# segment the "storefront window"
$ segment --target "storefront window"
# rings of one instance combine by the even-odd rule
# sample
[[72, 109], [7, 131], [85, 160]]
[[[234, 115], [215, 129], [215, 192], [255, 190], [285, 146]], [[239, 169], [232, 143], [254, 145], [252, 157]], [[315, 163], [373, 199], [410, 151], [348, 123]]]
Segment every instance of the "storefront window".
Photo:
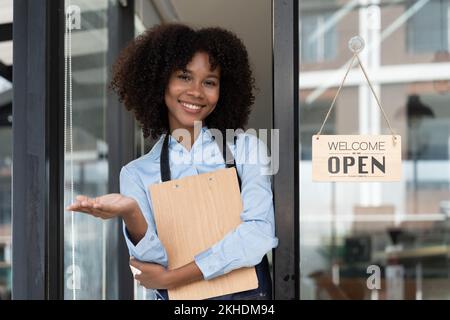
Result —
[[[332, 58], [311, 60], [300, 53], [299, 97], [300, 105], [300, 241], [301, 299], [398, 299], [403, 300], [450, 299], [450, 147], [450, 75], [450, 57], [448, 51], [449, 0], [393, 1], [361, 0], [357, 1], [300, 1], [300, 52], [314, 52], [317, 46], [311, 37], [326, 39], [326, 32], [335, 31], [333, 48], [327, 50], [337, 53]], [[311, 169], [311, 136], [318, 132], [343, 77], [352, 54], [347, 47], [348, 39], [359, 34], [367, 43], [360, 57], [394, 129], [402, 138], [402, 178], [400, 182], [380, 183], [312, 182]], [[389, 134], [389, 130], [360, 69], [354, 68], [350, 73], [324, 129], [324, 134]], [[308, 17], [312, 15], [327, 17], [321, 24], [310, 24]]]

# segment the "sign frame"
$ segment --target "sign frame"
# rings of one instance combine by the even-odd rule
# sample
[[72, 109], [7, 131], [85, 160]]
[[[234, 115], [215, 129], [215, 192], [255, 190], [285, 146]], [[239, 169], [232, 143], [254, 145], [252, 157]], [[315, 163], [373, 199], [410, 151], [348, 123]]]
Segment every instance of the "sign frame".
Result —
[[392, 182], [401, 180], [402, 172], [401, 147], [401, 135], [312, 135], [312, 180], [316, 182], [325, 182], [329, 181], [342, 182]]

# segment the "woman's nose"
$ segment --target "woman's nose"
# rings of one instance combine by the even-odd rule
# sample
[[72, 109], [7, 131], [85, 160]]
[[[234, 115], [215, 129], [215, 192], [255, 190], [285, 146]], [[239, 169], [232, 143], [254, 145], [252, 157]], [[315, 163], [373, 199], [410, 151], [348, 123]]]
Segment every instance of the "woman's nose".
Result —
[[198, 98], [203, 96], [203, 89], [201, 85], [202, 84], [192, 83], [188, 89], [187, 92], [187, 94]]

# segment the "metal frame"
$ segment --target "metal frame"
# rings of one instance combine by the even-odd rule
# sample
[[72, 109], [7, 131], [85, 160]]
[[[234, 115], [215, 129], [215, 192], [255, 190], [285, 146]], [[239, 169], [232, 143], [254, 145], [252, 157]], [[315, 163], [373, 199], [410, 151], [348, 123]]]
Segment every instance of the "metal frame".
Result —
[[64, 24], [64, 2], [40, 0], [31, 1], [23, 0], [14, 0], [13, 58], [16, 63], [13, 70], [14, 85], [13, 102], [13, 217], [12, 221], [13, 235], [13, 299], [63, 299], [63, 241], [64, 235], [63, 212], [63, 179], [64, 175], [63, 140], [63, 88]]
[[[108, 92], [107, 133], [107, 141], [109, 152], [108, 158], [109, 168], [109, 175], [108, 179], [109, 183], [109, 192], [119, 192], [119, 175], [121, 167], [134, 159], [134, 149], [135, 145], [134, 136], [135, 131], [133, 114], [127, 111], [112, 92]], [[113, 280], [118, 279], [117, 287], [118, 297], [114, 297], [123, 300], [129, 300], [134, 298], [134, 285], [129, 266], [129, 253], [122, 231], [122, 221], [116, 220], [115, 223], [116, 233], [110, 235], [110, 239], [107, 240], [107, 257], [116, 257], [117, 260], [107, 260], [110, 267], [107, 274], [107, 283], [113, 283]], [[109, 5], [108, 14], [108, 66], [112, 65], [116, 59], [120, 51], [130, 40], [134, 39], [134, 1], [119, 2], [114, 6]], [[117, 268], [111, 268], [116, 263]], [[112, 292], [116, 290], [107, 290], [107, 292]], [[110, 80], [110, 73], [108, 79]]]
[[274, 198], [276, 221], [276, 233], [280, 243], [274, 252], [274, 299], [300, 299], [300, 270], [299, 258], [300, 254], [299, 241], [299, 172], [298, 157], [299, 153], [298, 100], [298, 73], [299, 67], [298, 60], [298, 0], [273, 0], [273, 93], [273, 128], [279, 128], [280, 143], [279, 148], [279, 171], [274, 177]]

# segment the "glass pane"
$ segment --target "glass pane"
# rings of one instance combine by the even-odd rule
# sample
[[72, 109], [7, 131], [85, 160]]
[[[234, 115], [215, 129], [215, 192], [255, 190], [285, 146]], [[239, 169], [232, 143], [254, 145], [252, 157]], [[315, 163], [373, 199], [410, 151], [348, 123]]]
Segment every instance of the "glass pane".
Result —
[[[108, 193], [108, 163], [107, 159], [108, 147], [106, 143], [106, 117], [107, 107], [106, 103], [108, 34], [107, 29], [107, 13], [108, 5], [114, 5], [112, 1], [102, 0], [93, 1], [83, 0], [66, 0], [66, 8], [71, 5], [75, 16], [70, 38], [67, 32], [67, 56], [71, 58], [66, 61], [67, 78], [66, 91], [67, 102], [66, 111], [65, 194], [65, 206], [73, 202], [75, 196], [81, 194], [88, 195], [93, 197]], [[110, 269], [115, 266], [116, 253], [112, 250], [107, 254], [107, 245], [109, 237], [118, 231], [117, 221], [98, 219], [82, 213], [65, 212], [65, 242], [64, 251], [65, 273], [65, 299], [104, 299], [117, 296], [117, 275]], [[80, 22], [79, 29], [77, 25], [77, 17]]]
[[450, 8], [448, 0], [423, 0], [419, 1], [408, 1], [404, 2], [388, 1], [383, 1], [376, 11], [381, 12], [381, 29], [379, 33], [382, 48], [380, 54], [381, 65], [404, 65], [418, 63], [428, 63], [448, 61], [449, 37], [448, 23]]
[[[12, 205], [12, 61], [13, 51], [12, 40], [0, 41], [0, 300], [11, 299], [12, 281], [11, 272], [12, 250], [11, 223]], [[13, 17], [13, 5], [12, 1], [4, 0], [0, 0], [0, 22], [4, 27], [8, 24], [12, 23]]]
[[[450, 0], [390, 1], [305, 1], [300, 2], [300, 76], [299, 80], [300, 122], [300, 241], [301, 299], [450, 299], [450, 99], [449, 16]], [[402, 178], [400, 182], [380, 183], [312, 182], [311, 147], [311, 136], [319, 131], [339, 87], [352, 54], [347, 47], [348, 41], [354, 35], [361, 35], [367, 44], [360, 56], [394, 130], [402, 136]], [[324, 128], [323, 134], [389, 134], [390, 132], [361, 71], [356, 67], [350, 73]], [[323, 41], [323, 47], [330, 55], [320, 55], [319, 38]], [[324, 17], [321, 22], [314, 17]]]
[[[448, 30], [447, 26], [448, 4], [446, 1], [428, 1], [423, 7], [420, 14], [414, 14], [407, 23], [407, 43], [408, 51], [413, 54], [422, 53], [431, 53], [437, 51], [448, 50], [448, 37], [447, 39]], [[414, 6], [410, 5], [407, 9], [411, 10]]]

